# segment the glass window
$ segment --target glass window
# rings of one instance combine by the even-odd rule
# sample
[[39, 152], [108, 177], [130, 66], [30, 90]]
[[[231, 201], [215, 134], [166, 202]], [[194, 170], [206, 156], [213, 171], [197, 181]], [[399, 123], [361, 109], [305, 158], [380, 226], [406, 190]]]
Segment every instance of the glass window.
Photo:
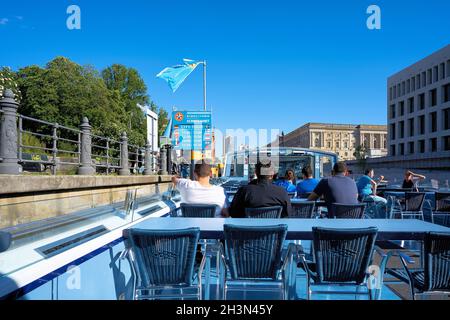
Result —
[[430, 132], [436, 132], [437, 130], [437, 112], [433, 112], [429, 114], [430, 118]]
[[434, 89], [429, 92], [430, 102], [430, 106], [435, 106], [437, 103], [437, 89]]

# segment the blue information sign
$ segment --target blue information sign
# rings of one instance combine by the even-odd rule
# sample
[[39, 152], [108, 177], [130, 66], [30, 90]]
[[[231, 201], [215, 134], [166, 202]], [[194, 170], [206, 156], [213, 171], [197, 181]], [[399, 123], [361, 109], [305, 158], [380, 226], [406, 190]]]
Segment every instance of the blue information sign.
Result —
[[203, 111], [176, 111], [172, 113], [172, 144], [175, 149], [192, 150], [211, 150], [211, 113]]

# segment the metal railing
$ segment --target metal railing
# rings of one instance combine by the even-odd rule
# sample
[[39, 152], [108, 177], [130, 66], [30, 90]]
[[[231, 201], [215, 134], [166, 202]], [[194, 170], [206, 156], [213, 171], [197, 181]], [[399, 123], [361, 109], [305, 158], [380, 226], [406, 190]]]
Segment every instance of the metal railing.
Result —
[[[15, 101], [13, 91], [6, 89], [0, 100], [0, 174], [18, 174], [29, 167], [33, 171], [44, 171], [50, 167], [52, 174], [56, 175], [59, 167], [66, 166], [76, 168], [79, 175], [91, 175], [97, 173], [109, 174], [117, 171], [118, 175], [141, 174], [150, 175], [156, 172], [157, 165], [156, 152], [152, 150], [150, 145], [142, 146], [128, 144], [128, 138], [125, 131], [118, 140], [92, 134], [88, 119], [84, 117], [78, 129], [69, 127], [22, 115], [17, 112], [19, 104]], [[35, 140], [34, 143], [27, 143], [31, 140]]]

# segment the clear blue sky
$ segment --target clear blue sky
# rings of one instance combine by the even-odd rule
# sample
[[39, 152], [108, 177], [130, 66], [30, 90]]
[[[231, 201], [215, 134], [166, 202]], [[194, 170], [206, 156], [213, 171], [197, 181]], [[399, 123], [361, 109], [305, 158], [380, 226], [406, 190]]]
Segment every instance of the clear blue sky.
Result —
[[[386, 120], [386, 79], [392, 74], [450, 43], [450, 2], [446, 0], [399, 0], [269, 1], [225, 0], [182, 1], [154, 0], [100, 1], [74, 0], [44, 1], [2, 0], [0, 15], [0, 65], [10, 66], [14, 69], [31, 64], [43, 65], [56, 56], [65, 56], [80, 64], [90, 64], [100, 69], [113, 63], [120, 63], [138, 69], [147, 84], [152, 99], [159, 105], [169, 110], [173, 106], [195, 108], [202, 108], [202, 73], [199, 67], [173, 95], [164, 81], [154, 76], [165, 67], [181, 63], [183, 58], [208, 59], [208, 106], [213, 107], [215, 126], [223, 130], [229, 128], [280, 128], [287, 132], [307, 122], [323, 122], [384, 124]], [[382, 29], [371, 31], [366, 28], [366, 9], [371, 3], [381, 7]], [[81, 7], [81, 30], [69, 31], [66, 27], [66, 9], [72, 3]]]

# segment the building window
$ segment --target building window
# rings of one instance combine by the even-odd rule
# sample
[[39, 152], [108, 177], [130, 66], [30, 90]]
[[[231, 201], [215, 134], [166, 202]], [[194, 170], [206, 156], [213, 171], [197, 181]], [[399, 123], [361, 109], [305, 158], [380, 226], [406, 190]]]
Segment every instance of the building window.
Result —
[[415, 77], [412, 77], [411, 80], [411, 91], [414, 92], [416, 90]]
[[340, 148], [340, 144], [339, 141], [335, 141], [337, 142], [335, 143], [336, 149], [339, 149]]
[[444, 79], [446, 77], [445, 70], [445, 63], [441, 63], [440, 66], [440, 80]]
[[397, 86], [397, 97], [400, 97], [401, 95], [400, 89], [401, 85], [399, 83]]
[[425, 153], [425, 140], [419, 140], [418, 143], [418, 148], [420, 153]]
[[402, 84], [402, 90], [401, 93], [402, 91], [402, 96], [405, 95], [405, 81], [403, 81]]
[[430, 132], [436, 132], [437, 130], [437, 112], [434, 112], [430, 113]]
[[400, 155], [404, 155], [405, 152], [404, 147], [404, 143], [400, 143], [402, 144], [399, 144], [399, 153]]
[[424, 72], [426, 71], [422, 72], [422, 87], [425, 87], [426, 85], [426, 72]]
[[450, 151], [450, 136], [444, 136], [443, 139], [443, 143], [444, 151]]
[[409, 135], [410, 137], [414, 136], [414, 118], [412, 118], [408, 120]]
[[438, 66], [435, 66], [433, 69], [433, 78], [434, 82], [437, 82], [439, 80], [438, 75]]
[[391, 86], [389, 89], [389, 99], [392, 100], [393, 98], [393, 91]]
[[403, 116], [404, 114], [404, 101], [400, 101], [402, 102], [399, 102], [399, 116]]
[[430, 140], [430, 151], [432, 152], [436, 152], [437, 150], [437, 138], [433, 138], [431, 139]]
[[450, 83], [442, 87], [443, 93], [443, 103], [449, 102], [450, 100]]
[[348, 143], [346, 142], [344, 142], [344, 148], [347, 149], [348, 147]]
[[432, 82], [432, 70], [431, 68], [427, 70], [427, 83], [429, 86]]
[[391, 145], [390, 148], [390, 154], [391, 156], [395, 156], [396, 154], [396, 147], [395, 145]]
[[406, 92], [409, 93], [410, 93], [410, 89], [411, 91], [410, 86], [410, 79], [408, 79], [406, 83]]
[[447, 60], [446, 65], [447, 65], [446, 68], [446, 76], [449, 77], [450, 77], [450, 60]]
[[443, 120], [443, 124], [444, 130], [450, 130], [450, 108], [447, 108], [442, 111]]
[[330, 150], [331, 148], [331, 142], [327, 142], [327, 146]]
[[434, 89], [430, 91], [429, 92], [430, 105], [431, 107], [436, 105], [437, 103], [437, 89]]
[[419, 115], [419, 134], [421, 135], [425, 134], [425, 115], [421, 115], [420, 117]]
[[404, 121], [400, 121], [399, 124], [399, 137], [400, 139], [404, 138], [404, 130], [405, 125]]
[[425, 108], [425, 94], [423, 93], [419, 95], [418, 98], [419, 109], [422, 110]]
[[408, 153], [410, 154], [414, 154], [414, 142], [409, 142], [408, 145]]
[[408, 111], [409, 113], [413, 113], [414, 111], [414, 97], [412, 97], [408, 99]]
[[392, 119], [396, 117], [396, 110], [395, 105], [396, 104], [390, 106], [390, 118]]
[[395, 140], [396, 138], [396, 128], [395, 123], [394, 123], [390, 125], [390, 134], [391, 140]]
[[417, 80], [417, 85], [416, 83], [417, 89], [419, 89], [421, 88], [421, 75], [419, 74], [416, 76]]

